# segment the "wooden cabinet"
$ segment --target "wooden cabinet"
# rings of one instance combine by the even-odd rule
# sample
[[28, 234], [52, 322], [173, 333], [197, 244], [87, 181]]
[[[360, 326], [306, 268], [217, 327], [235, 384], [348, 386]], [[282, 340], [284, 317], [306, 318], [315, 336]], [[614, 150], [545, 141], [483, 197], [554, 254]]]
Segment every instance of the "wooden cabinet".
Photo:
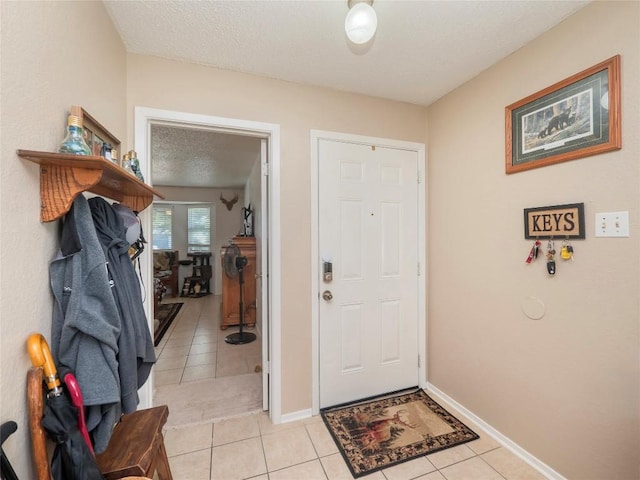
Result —
[[[235, 237], [231, 240], [240, 250], [241, 256], [247, 257], [247, 265], [243, 268], [244, 288], [244, 324], [248, 327], [254, 327], [256, 322], [256, 246], [255, 237]], [[224, 265], [224, 260], [226, 247], [222, 247], [220, 255], [222, 272], [222, 312], [220, 329], [224, 330], [229, 326], [234, 325], [238, 325], [240, 321], [239, 309], [240, 295], [239, 276], [231, 278], [225, 274]]]

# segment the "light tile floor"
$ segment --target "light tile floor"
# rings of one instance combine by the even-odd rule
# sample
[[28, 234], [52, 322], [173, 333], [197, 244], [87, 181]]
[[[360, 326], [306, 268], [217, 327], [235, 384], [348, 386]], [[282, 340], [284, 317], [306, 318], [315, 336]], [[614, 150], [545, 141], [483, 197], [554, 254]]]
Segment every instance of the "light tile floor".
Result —
[[257, 340], [243, 345], [231, 345], [225, 342], [225, 336], [238, 331], [238, 327], [231, 327], [225, 330], [220, 330], [220, 296], [209, 295], [198, 298], [180, 297], [163, 299], [163, 303], [184, 302], [182, 308], [156, 348], [157, 361], [154, 370], [154, 386], [183, 384], [192, 381], [241, 375], [259, 371], [261, 364], [261, 338], [257, 329], [253, 328], [245, 331], [258, 335]]
[[[173, 475], [176, 480], [340, 480], [353, 478], [320, 416], [274, 426], [265, 412], [256, 412], [218, 421], [214, 418], [185, 426], [175, 425], [165, 430], [165, 443]], [[175, 299], [186, 303], [158, 349], [159, 357], [155, 381], [167, 385], [207, 381], [217, 375], [224, 376], [236, 371], [242, 376], [253, 371], [260, 351], [246, 349], [246, 354], [224, 354], [224, 337], [232, 330], [220, 331], [208, 312], [219, 306], [219, 298], [211, 296], [198, 299]], [[360, 478], [374, 480], [539, 480], [545, 477], [487, 435], [477, 426], [446, 404], [442, 405], [480, 435], [481, 439], [404, 463]], [[196, 345], [216, 345], [201, 348]], [[197, 369], [204, 364], [207, 369]]]
[[[272, 425], [266, 413], [255, 413], [241, 417], [189, 427], [176, 427], [165, 432], [165, 442], [174, 478], [193, 480], [238, 480], [245, 479], [268, 480], [340, 480], [353, 478], [322, 420], [319, 416], [286, 424]], [[468, 420], [460, 418], [482, 436], [479, 440], [415, 459], [361, 478], [372, 480], [407, 480], [411, 479], [430, 480], [539, 480], [545, 477], [486, 435]]]
[[183, 306], [156, 349], [157, 360], [154, 370], [154, 404], [167, 404], [170, 412], [167, 427], [191, 425], [208, 421], [213, 421], [262, 410], [261, 336], [256, 328], [246, 329], [247, 333], [253, 333], [258, 336], [253, 342], [241, 345], [231, 345], [224, 341], [229, 334], [239, 331], [237, 327], [220, 330], [221, 300], [220, 296], [209, 295], [198, 298], [180, 297], [163, 299], [164, 303], [183, 302]]

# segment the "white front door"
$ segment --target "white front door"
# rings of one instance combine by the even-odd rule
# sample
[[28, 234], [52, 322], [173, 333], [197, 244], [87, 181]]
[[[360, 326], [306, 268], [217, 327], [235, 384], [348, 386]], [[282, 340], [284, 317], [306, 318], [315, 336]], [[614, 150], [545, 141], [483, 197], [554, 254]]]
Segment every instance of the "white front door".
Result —
[[[320, 408], [418, 385], [418, 152], [321, 139], [318, 146], [319, 210], [319, 332]], [[326, 266], [331, 263], [332, 278], [329, 282], [325, 277]]]

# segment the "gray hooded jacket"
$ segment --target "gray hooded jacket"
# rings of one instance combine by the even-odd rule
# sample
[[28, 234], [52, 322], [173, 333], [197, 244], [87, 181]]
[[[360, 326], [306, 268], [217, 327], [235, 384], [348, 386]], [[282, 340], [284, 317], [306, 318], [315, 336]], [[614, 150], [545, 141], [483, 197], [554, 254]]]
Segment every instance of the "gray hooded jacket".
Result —
[[121, 328], [118, 340], [119, 353], [118, 354], [121, 406], [123, 413], [133, 413], [138, 407], [138, 389], [146, 382], [155, 360], [155, 352], [143, 306], [139, 281], [128, 251], [130, 244], [126, 239], [126, 232], [122, 218], [115, 208], [100, 197], [94, 197], [88, 201], [96, 231], [107, 261], [107, 267], [112, 285], [111, 292], [115, 298], [121, 323]]
[[118, 341], [121, 329], [121, 322], [116, 303], [112, 293], [103, 250], [97, 236], [88, 203], [84, 196], [78, 195], [63, 222], [60, 253], [50, 266], [50, 278], [52, 291], [55, 299], [52, 323], [51, 339], [53, 356], [60, 369], [67, 368], [75, 374], [81, 389], [87, 410], [87, 426], [93, 438], [95, 451], [99, 453], [105, 449], [115, 424], [119, 419], [121, 411], [120, 405], [121, 397], [118, 367]]

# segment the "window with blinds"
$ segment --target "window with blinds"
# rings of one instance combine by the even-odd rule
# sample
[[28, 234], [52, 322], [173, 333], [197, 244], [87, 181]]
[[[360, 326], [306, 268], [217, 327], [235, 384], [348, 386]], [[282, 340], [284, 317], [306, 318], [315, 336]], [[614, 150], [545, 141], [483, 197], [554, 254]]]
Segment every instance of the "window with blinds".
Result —
[[172, 227], [173, 207], [169, 205], [157, 204], [159, 205], [153, 205], [152, 214], [152, 229], [153, 233], [152, 240], [152, 248], [155, 250], [170, 250], [173, 248]]
[[211, 210], [210, 206], [190, 206], [188, 209], [188, 253], [207, 252], [211, 251]]

